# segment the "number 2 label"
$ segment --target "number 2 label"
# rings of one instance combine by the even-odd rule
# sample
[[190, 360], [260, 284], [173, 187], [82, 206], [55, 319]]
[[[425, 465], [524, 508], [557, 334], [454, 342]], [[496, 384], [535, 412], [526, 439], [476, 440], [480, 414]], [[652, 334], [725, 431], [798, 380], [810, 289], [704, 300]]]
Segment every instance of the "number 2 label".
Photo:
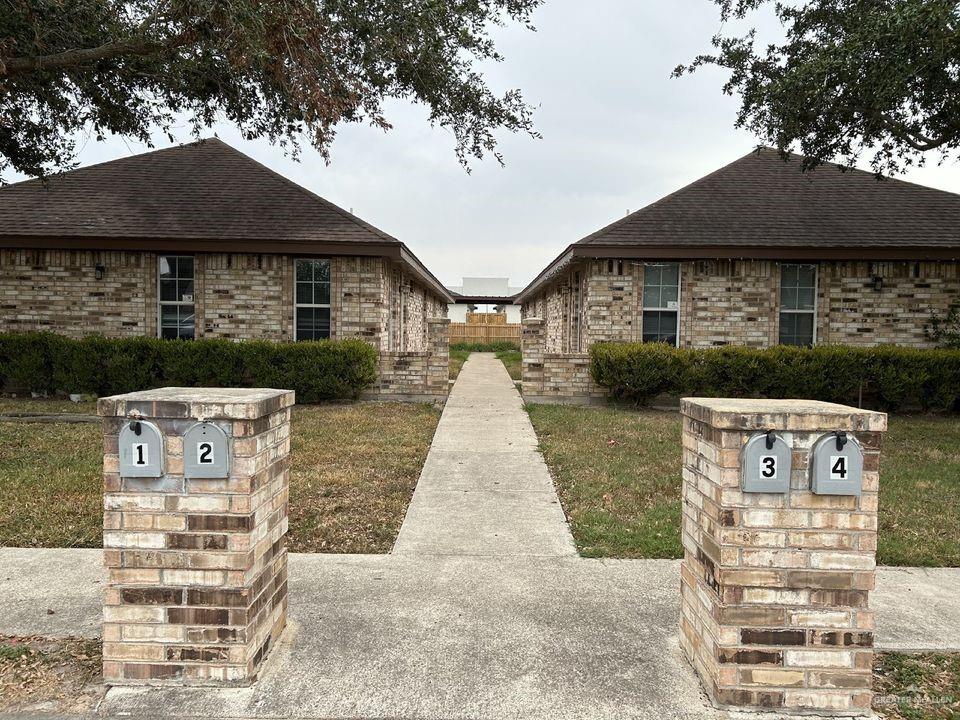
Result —
[[848, 472], [847, 465], [847, 457], [834, 455], [830, 457], [830, 480], [846, 480]]
[[760, 475], [763, 479], [772, 480], [776, 480], [778, 471], [777, 466], [777, 457], [774, 455], [760, 456]]
[[148, 450], [149, 446], [145, 443], [135, 443], [133, 446], [133, 464], [136, 466], [145, 466], [149, 464], [149, 454]]
[[197, 447], [197, 452], [198, 464], [214, 464], [215, 460], [214, 457], [213, 444], [210, 442], [203, 441], [205, 442], [198, 442]]

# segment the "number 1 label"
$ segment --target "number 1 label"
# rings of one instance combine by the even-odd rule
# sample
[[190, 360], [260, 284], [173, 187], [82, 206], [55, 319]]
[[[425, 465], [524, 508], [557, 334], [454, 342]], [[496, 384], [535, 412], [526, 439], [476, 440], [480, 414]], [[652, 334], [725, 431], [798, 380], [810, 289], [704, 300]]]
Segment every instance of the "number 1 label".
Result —
[[145, 443], [135, 443], [133, 446], [133, 450], [134, 466], [144, 466], [148, 465], [149, 461], [148, 445]]
[[774, 455], [760, 456], [760, 475], [763, 479], [772, 480], [777, 479], [778, 470], [777, 465], [777, 456]]
[[197, 447], [197, 452], [198, 464], [214, 464], [215, 461], [214, 456], [213, 446], [211, 442], [204, 441], [202, 442], [198, 442]]

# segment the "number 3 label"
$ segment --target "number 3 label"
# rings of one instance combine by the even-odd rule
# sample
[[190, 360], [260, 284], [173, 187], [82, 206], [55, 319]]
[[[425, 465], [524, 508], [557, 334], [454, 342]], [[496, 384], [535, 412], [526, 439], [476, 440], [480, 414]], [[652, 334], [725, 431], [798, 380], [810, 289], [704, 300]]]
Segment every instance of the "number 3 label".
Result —
[[769, 480], [773, 480], [777, 479], [777, 456], [774, 455], [760, 456], [760, 476], [765, 479]]
[[204, 441], [205, 442], [198, 442], [197, 447], [197, 452], [198, 464], [214, 464], [215, 461], [213, 447], [212, 443]]
[[847, 465], [847, 457], [834, 455], [830, 457], [830, 480], [846, 480], [848, 472]]

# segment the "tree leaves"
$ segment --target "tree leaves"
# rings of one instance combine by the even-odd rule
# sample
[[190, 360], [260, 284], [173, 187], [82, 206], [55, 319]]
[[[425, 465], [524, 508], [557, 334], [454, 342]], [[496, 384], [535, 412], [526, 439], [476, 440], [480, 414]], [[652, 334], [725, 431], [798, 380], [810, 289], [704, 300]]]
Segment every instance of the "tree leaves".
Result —
[[[923, 165], [931, 152], [940, 160], [956, 157], [960, 142], [960, 4], [953, 0], [810, 0], [800, 3], [775, 3], [775, 13], [786, 30], [786, 40], [758, 50], [754, 30], [740, 36], [718, 35], [711, 40], [717, 52], [696, 57], [691, 64], [678, 66], [673, 75], [681, 75], [709, 64], [732, 71], [723, 91], [740, 95], [742, 103], [736, 123], [784, 152], [798, 146], [807, 168], [838, 158], [851, 167], [865, 154], [876, 173], [898, 173], [915, 164]], [[715, 0], [723, 20], [744, 18], [770, 0]]]
[[530, 14], [543, 0], [70, 0], [0, 0], [0, 173], [11, 168], [36, 177], [72, 167], [75, 149], [71, 134], [87, 128], [99, 138], [110, 132], [149, 143], [151, 130], [158, 127], [169, 134], [177, 115], [186, 115], [195, 136], [222, 117], [235, 124], [247, 138], [267, 137], [297, 154], [303, 137], [326, 157], [338, 124], [363, 121], [388, 130], [382, 103], [389, 98], [402, 98], [428, 106], [431, 123], [450, 129], [462, 164], [496, 150], [495, 130], [533, 134], [532, 110], [516, 89], [496, 96], [475, 68], [477, 62], [502, 59], [489, 35], [490, 27], [511, 20], [530, 26]]

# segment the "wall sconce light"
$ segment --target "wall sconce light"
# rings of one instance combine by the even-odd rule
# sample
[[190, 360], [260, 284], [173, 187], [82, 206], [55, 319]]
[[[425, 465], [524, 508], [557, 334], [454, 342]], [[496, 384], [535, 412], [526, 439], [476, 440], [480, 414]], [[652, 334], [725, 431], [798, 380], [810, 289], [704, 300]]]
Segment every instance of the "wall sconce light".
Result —
[[878, 275], [874, 275], [872, 279], [873, 289], [878, 292], [882, 290], [883, 286], [883, 277]]
[[95, 266], [95, 280], [103, 280], [105, 273], [105, 266], [99, 264]]

